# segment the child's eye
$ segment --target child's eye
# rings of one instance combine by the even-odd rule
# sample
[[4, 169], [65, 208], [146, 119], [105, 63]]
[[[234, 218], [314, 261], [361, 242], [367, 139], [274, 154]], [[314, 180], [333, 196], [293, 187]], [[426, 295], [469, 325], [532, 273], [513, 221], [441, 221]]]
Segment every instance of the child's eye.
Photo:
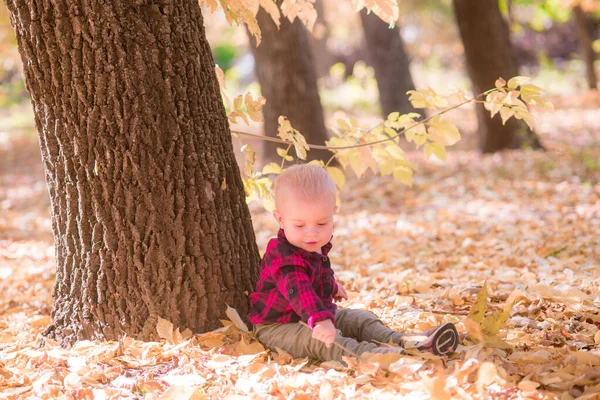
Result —
[[295, 227], [300, 228], [304, 227], [304, 225], [295, 225]]
[[327, 223], [318, 223], [318, 226], [323, 226], [327, 225]]

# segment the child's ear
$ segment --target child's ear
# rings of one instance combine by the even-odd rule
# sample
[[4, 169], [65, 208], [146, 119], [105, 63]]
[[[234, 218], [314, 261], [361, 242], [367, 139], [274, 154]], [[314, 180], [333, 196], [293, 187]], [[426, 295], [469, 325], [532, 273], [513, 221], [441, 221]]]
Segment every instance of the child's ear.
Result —
[[273, 215], [276, 220], [280, 226], [282, 228], [283, 228], [282, 221], [282, 217], [281, 213], [277, 210], [273, 210]]

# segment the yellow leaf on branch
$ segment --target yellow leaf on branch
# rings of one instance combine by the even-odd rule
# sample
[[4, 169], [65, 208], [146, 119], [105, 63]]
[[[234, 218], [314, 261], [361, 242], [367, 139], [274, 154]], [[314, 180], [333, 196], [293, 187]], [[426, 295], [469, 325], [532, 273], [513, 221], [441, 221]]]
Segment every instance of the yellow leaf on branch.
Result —
[[272, 174], [279, 174], [283, 171], [280, 165], [276, 163], [272, 162], [263, 167], [262, 173], [263, 175]]
[[345, 184], [345, 176], [342, 170], [336, 167], [326, 167], [327, 172], [330, 174], [333, 180], [338, 188], [342, 188]]
[[442, 118], [441, 116], [437, 116], [428, 122], [428, 132], [431, 139], [443, 146], [450, 146], [455, 144], [459, 141], [461, 137], [458, 129], [456, 125], [446, 119]]
[[254, 171], [254, 166], [256, 158], [256, 154], [253, 150], [250, 145], [246, 144], [241, 147], [241, 151], [242, 151], [245, 157], [243, 173], [248, 177], [253, 175]]
[[507, 87], [510, 89], [515, 89], [529, 81], [530, 79], [529, 77], [521, 76], [517, 76], [512, 78], [508, 80]]
[[383, 21], [388, 23], [392, 28], [399, 17], [399, 9], [398, 4], [396, 0], [352, 0], [352, 4], [355, 11], [359, 11], [364, 8], [371, 11], [379, 17]]
[[266, 102], [266, 99], [262, 96], [260, 96], [254, 101], [251, 93], [246, 93], [244, 99], [244, 103], [246, 108], [246, 112], [251, 119], [256, 122], [263, 122], [263, 117], [261, 111], [263, 106]]
[[278, 155], [287, 161], [292, 161], [293, 159], [293, 157], [288, 155], [288, 151], [285, 149], [281, 148], [277, 148], [276, 150]]
[[435, 143], [429, 143], [425, 144], [424, 149], [425, 154], [428, 159], [432, 156], [430, 155], [435, 155], [439, 160], [444, 161], [446, 160], [446, 152], [444, 147], [439, 144], [434, 142]]
[[412, 170], [408, 168], [403, 166], [399, 166], [394, 170], [393, 174], [394, 178], [403, 183], [409, 186], [412, 186], [413, 180], [413, 172]]
[[278, 29], [280, 26], [280, 18], [281, 16], [279, 8], [277, 6], [276, 2], [273, 0], [259, 0], [259, 3], [262, 8], [270, 15], [273, 21], [277, 27]]
[[423, 108], [432, 109], [447, 108], [449, 105], [447, 97], [441, 95], [436, 92], [431, 88], [411, 90], [406, 93], [409, 94], [409, 100], [415, 108]]
[[278, 129], [278, 135], [281, 139], [292, 142], [296, 152], [297, 157], [305, 161], [307, 154], [307, 150], [310, 149], [308, 145], [304, 136], [300, 132], [293, 128], [289, 120], [284, 116], [280, 116], [278, 119], [279, 126]]

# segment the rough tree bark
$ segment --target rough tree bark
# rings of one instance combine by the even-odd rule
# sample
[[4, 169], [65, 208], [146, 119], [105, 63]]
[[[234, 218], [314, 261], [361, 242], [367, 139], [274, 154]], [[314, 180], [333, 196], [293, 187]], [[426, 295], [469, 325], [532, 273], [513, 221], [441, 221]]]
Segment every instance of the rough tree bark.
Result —
[[403, 114], [415, 111], [407, 97], [406, 92], [415, 88], [410, 71], [410, 62], [404, 47], [404, 43], [397, 26], [391, 29], [388, 25], [373, 13], [367, 13], [366, 8], [360, 11], [361, 20], [365, 36], [368, 62], [374, 69], [379, 91], [381, 111], [384, 118], [392, 112], [397, 111]]
[[597, 89], [597, 76], [595, 71], [594, 62], [596, 58], [595, 52], [593, 48], [593, 38], [591, 34], [591, 30], [590, 21], [579, 4], [573, 8], [573, 15], [578, 34], [579, 43], [586, 69], [586, 80], [590, 89]]
[[[279, 115], [284, 115], [289, 119], [293, 127], [302, 133], [309, 143], [322, 145], [328, 136], [317, 84], [317, 76], [310, 41], [310, 34], [304, 25], [297, 19], [292, 23], [286, 18], [282, 18], [279, 30], [269, 15], [261, 8], [256, 16], [262, 35], [262, 42], [256, 48], [256, 40], [250, 35], [250, 46], [254, 55], [256, 64], [256, 72], [266, 103], [263, 108], [265, 136], [273, 137], [277, 135]], [[264, 152], [266, 162], [280, 160], [275, 149], [284, 145], [265, 141]], [[327, 161], [332, 153], [322, 150], [311, 150], [308, 154], [308, 160], [319, 159]], [[292, 150], [289, 155], [295, 155]]]
[[[499, 10], [497, 0], [453, 0], [454, 10], [464, 47], [467, 67], [474, 91], [477, 94], [494, 87], [495, 80], [499, 77], [507, 79], [518, 75], [518, 67], [512, 51], [508, 27]], [[485, 153], [494, 152], [506, 149], [513, 149], [520, 148], [526, 145], [535, 148], [542, 148], [537, 137], [522, 121], [511, 119], [503, 126], [499, 114], [492, 119], [482, 105], [476, 106], [479, 124], [480, 150]]]
[[161, 3], [137, 0], [94, 2], [67, 0], [7, 0], [7, 4], [17, 36], [28, 88], [31, 95], [51, 202], [57, 266], [52, 323], [46, 333], [64, 344], [80, 339], [114, 339], [125, 334], [145, 340], [155, 339], [158, 316], [170, 320], [176, 326], [202, 332], [218, 327], [226, 302], [245, 315], [248, 300], [244, 292], [253, 288], [258, 271], [259, 256], [223, 106], [198, 2]]

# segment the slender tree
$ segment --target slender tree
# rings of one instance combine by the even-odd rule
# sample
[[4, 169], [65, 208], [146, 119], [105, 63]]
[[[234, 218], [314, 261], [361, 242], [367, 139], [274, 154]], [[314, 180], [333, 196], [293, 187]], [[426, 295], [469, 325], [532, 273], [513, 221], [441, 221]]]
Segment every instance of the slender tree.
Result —
[[[518, 68], [511, 46], [508, 27], [499, 10], [497, 0], [453, 0], [454, 10], [465, 52], [467, 68], [475, 93], [480, 93], [494, 86], [494, 82], [500, 77], [507, 79], [518, 75]], [[528, 129], [527, 125], [521, 121], [510, 119], [504, 126], [498, 114], [493, 119], [480, 103], [476, 108], [478, 117], [479, 126], [480, 148], [481, 152], [494, 152], [511, 148], [519, 148], [525, 145], [535, 148], [540, 148], [541, 146], [535, 133]]]
[[227, 122], [198, 2], [149, 2], [133, 0], [94, 2], [75, 0], [7, 0], [32, 101], [51, 202], [57, 268], [52, 323], [46, 334], [66, 344], [78, 339], [114, 339], [124, 334], [143, 339], [155, 339], [157, 319], [161, 316], [179, 326], [202, 332], [218, 327], [227, 303], [245, 315], [248, 300], [244, 292], [251, 290], [257, 277], [259, 256]]
[[410, 63], [398, 25], [392, 28], [373, 13], [363, 9], [360, 13], [361, 20], [365, 36], [368, 62], [374, 69], [379, 91], [379, 95], [382, 115], [386, 117], [389, 113], [396, 111], [406, 113], [415, 111], [408, 99], [406, 92], [415, 89], [410, 70]]
[[573, 8], [573, 16], [577, 30], [579, 43], [586, 69], [586, 80], [590, 89], [597, 89], [597, 76], [595, 70], [594, 63], [596, 56], [593, 46], [593, 38], [591, 34], [591, 26], [590, 21], [586, 14], [579, 4]]
[[[328, 137], [321, 103], [317, 85], [317, 77], [308, 29], [297, 19], [292, 23], [286, 18], [282, 18], [279, 29], [268, 13], [261, 8], [256, 16], [262, 35], [262, 41], [257, 48], [255, 38], [250, 35], [251, 47], [256, 61], [256, 72], [266, 104], [263, 108], [265, 136], [276, 137], [278, 129], [278, 119], [282, 114], [289, 119], [293, 127], [302, 133], [310, 144], [323, 144]], [[266, 161], [280, 160], [275, 149], [282, 146], [271, 142], [265, 142], [264, 152]], [[332, 153], [322, 150], [311, 150], [308, 154], [308, 159], [328, 160]]]
[[317, 13], [317, 17], [315, 25], [311, 34], [312, 37], [310, 41], [314, 59], [316, 72], [318, 77], [328, 76], [331, 67], [335, 61], [333, 55], [329, 50], [327, 43], [330, 36], [330, 30], [325, 15], [325, 8], [322, 0], [315, 0], [314, 7]]

